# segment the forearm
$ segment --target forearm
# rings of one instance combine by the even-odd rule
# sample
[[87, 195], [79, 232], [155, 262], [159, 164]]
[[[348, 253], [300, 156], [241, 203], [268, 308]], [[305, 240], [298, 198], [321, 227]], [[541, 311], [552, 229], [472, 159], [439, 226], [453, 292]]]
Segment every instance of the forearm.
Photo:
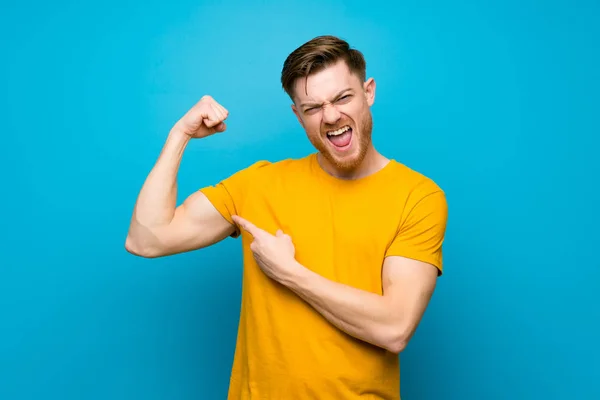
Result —
[[405, 343], [398, 315], [401, 310], [393, 309], [391, 299], [384, 296], [358, 289], [329, 280], [305, 268], [297, 268], [298, 274], [282, 283], [313, 307], [331, 323], [348, 334], [364, 341], [394, 352], [400, 352]]
[[169, 134], [157, 161], [147, 177], [141, 189], [136, 202], [130, 228], [129, 235], [139, 241], [147, 241], [152, 239], [151, 231], [162, 226], [168, 225], [173, 218], [176, 209], [177, 191], [177, 177], [183, 154], [189, 140], [189, 136], [177, 130], [172, 130]]

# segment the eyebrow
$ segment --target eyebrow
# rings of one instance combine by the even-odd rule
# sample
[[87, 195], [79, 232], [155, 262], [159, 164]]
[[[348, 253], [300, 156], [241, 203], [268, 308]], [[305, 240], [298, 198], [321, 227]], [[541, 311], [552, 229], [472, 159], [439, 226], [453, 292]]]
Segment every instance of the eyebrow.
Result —
[[[330, 102], [334, 102], [338, 100], [345, 92], [353, 90], [350, 88], [345, 88], [337, 93], [333, 98], [334, 99]], [[317, 103], [310, 102], [306, 103], [302, 103], [301, 106], [302, 108], [309, 106], [315, 106], [320, 105]]]

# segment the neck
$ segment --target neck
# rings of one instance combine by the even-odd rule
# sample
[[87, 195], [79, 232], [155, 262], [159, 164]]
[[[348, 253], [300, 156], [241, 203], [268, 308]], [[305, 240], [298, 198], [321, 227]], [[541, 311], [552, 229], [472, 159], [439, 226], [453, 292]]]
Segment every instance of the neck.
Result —
[[364, 158], [360, 164], [355, 168], [351, 170], [341, 170], [339, 169], [328, 161], [319, 152], [317, 159], [322, 169], [329, 174], [337, 178], [347, 180], [353, 180], [360, 179], [373, 174], [377, 172], [381, 169], [386, 166], [389, 160], [381, 154], [371, 145], [370, 145]]

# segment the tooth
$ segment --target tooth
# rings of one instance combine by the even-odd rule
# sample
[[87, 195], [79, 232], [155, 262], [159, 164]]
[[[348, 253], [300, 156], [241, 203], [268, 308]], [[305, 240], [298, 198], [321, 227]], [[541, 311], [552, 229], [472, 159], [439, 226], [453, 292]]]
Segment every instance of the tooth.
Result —
[[327, 134], [330, 136], [336, 136], [341, 134], [350, 129], [348, 128], [350, 127], [346, 126], [334, 131], [333, 131]]

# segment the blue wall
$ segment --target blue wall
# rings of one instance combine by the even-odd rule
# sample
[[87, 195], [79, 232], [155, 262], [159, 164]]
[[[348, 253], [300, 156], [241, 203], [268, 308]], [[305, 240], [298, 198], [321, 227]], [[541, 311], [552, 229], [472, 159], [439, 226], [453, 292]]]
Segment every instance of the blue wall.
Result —
[[387, 5], [383, 2], [302, 1], [280, 5], [275, 1], [222, 3], [125, 0], [83, 5], [73, 1], [52, 5], [46, 2], [4, 5], [0, 14], [0, 105], [2, 216], [0, 255], [0, 399], [224, 399], [234, 350], [240, 298], [240, 242], [230, 239], [204, 251], [152, 260], [133, 257], [124, 251], [124, 241], [134, 200], [173, 123], [206, 92], [230, 109], [229, 132], [190, 145], [180, 171], [180, 198], [257, 160], [301, 156], [312, 150], [279, 87], [279, 72], [286, 54], [315, 35], [331, 33], [344, 37], [366, 54], [369, 74], [377, 79], [374, 142], [382, 152], [434, 178], [447, 192], [450, 208], [446, 247], [446, 272], [416, 336], [402, 356], [402, 395], [408, 400], [600, 399], [600, 369], [598, 296], [600, 287], [599, 239], [600, 49], [599, 4], [591, 1], [424, 1]]

